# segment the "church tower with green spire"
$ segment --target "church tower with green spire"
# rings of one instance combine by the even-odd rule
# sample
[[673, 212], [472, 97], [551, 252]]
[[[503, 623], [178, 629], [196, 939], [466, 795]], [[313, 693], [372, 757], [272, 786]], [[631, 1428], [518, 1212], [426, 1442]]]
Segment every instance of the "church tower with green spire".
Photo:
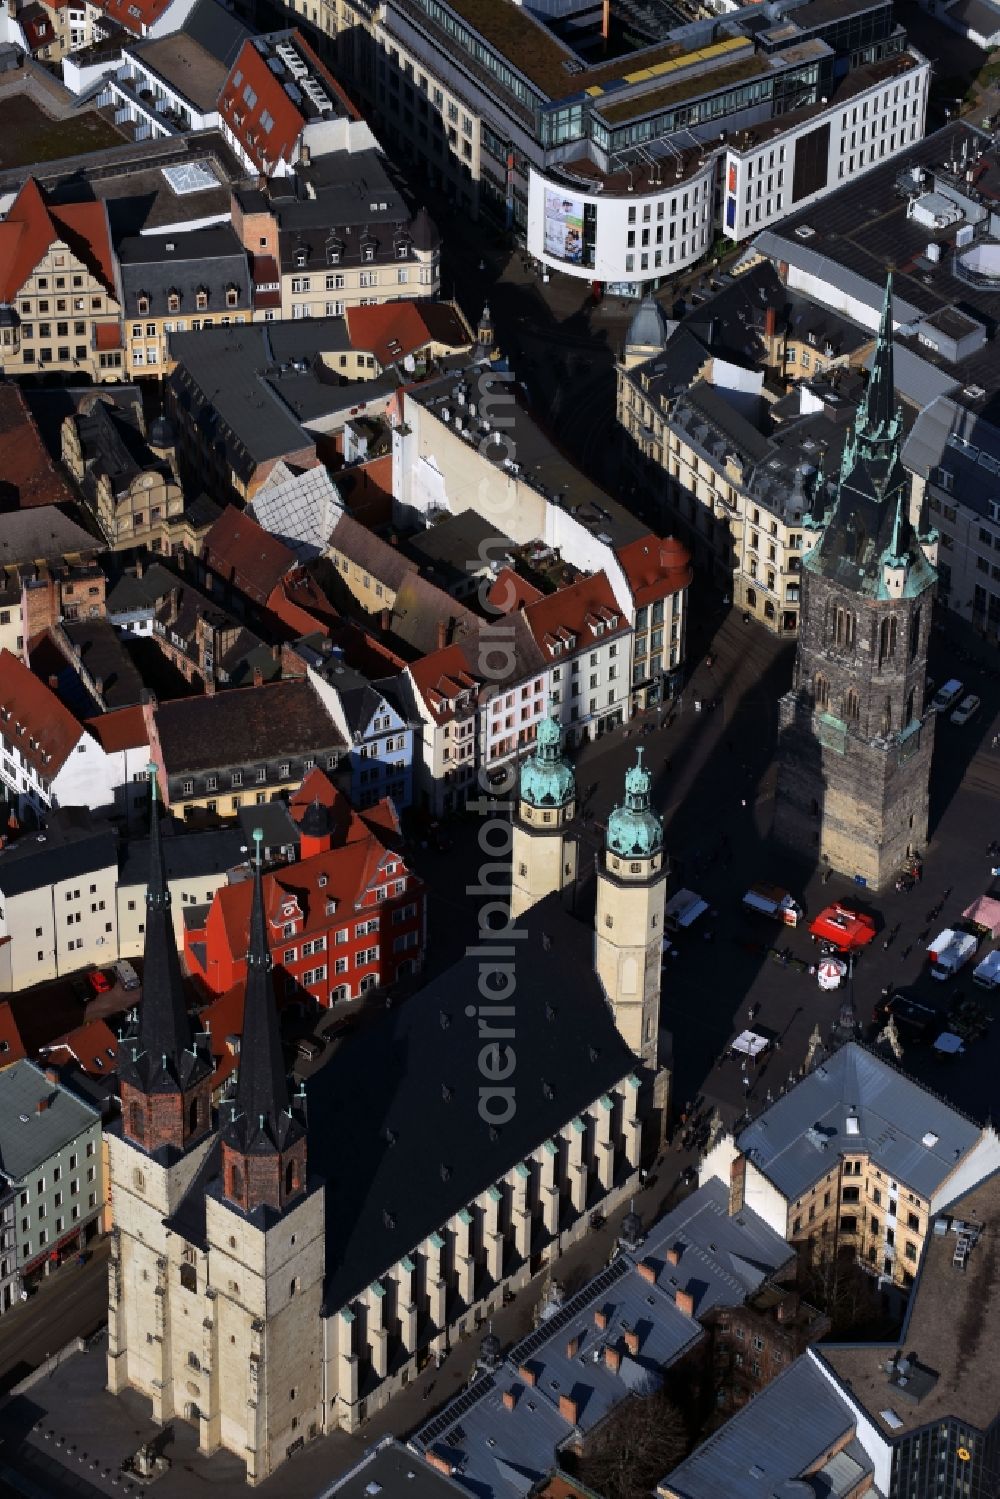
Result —
[[651, 804], [651, 774], [642, 762], [642, 749], [637, 750], [637, 763], [626, 772], [624, 804], [615, 807], [608, 818], [605, 847], [598, 871], [595, 923], [595, 966], [620, 1032], [629, 1046], [641, 1059], [654, 1079], [660, 1072], [660, 988], [666, 877], [662, 824]]
[[925, 706], [926, 660], [937, 575], [909, 518], [909, 480], [901, 462], [902, 420], [895, 396], [893, 370], [892, 279], [889, 275], [868, 384], [844, 449], [838, 477], [830, 487], [831, 507], [813, 521], [823, 532], [803, 561], [800, 629], [793, 687], [782, 701], [774, 832], [776, 840], [878, 890], [889, 882], [912, 853], [925, 848], [934, 721]]
[[576, 788], [574, 771], [564, 752], [561, 727], [552, 709], [538, 727], [534, 752], [520, 768], [517, 806], [513, 824], [511, 890], [511, 919], [516, 919], [545, 896], [574, 883], [577, 869], [577, 847], [571, 828], [576, 809]]

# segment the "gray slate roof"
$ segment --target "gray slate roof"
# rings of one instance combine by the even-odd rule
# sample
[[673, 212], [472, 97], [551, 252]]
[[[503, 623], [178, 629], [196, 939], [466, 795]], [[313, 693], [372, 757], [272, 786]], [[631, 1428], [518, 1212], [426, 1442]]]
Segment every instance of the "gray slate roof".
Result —
[[953, 490], [961, 499], [962, 504], [982, 516], [991, 517], [990, 504], [997, 498], [1000, 467], [1000, 428], [967, 408], [946, 397], [940, 397], [920, 411], [903, 448], [903, 461], [906, 468], [926, 479], [940, 466], [953, 473]]
[[[855, 1426], [852, 1411], [807, 1353], [789, 1367], [660, 1482], [665, 1489], [685, 1499], [769, 1499], [800, 1491], [791, 1484], [813, 1466]], [[874, 1471], [858, 1442], [852, 1442], [846, 1450], [856, 1468], [849, 1469], [856, 1484], [862, 1473]], [[805, 1494], [826, 1494], [832, 1499], [850, 1490], [807, 1484], [800, 1490]]]
[[0, 894], [9, 899], [25, 892], [49, 886], [55, 881], [67, 880], [113, 866], [117, 863], [117, 837], [109, 822], [92, 816], [87, 808], [59, 808], [51, 813], [44, 833], [25, 835], [0, 850]]
[[104, 545], [52, 504], [13, 511], [3, 515], [0, 531], [0, 567], [12, 567], [25, 563], [58, 560], [77, 553], [96, 554]]
[[[0, 1173], [12, 1182], [22, 1181], [53, 1155], [100, 1119], [99, 1112], [59, 1084], [51, 1083], [33, 1062], [21, 1060], [0, 1071]], [[39, 1101], [47, 1101], [42, 1111], [38, 1111]]]
[[[182, 233], [139, 235], [124, 239], [118, 247], [122, 283], [124, 314], [128, 319], [169, 315], [168, 294], [174, 290], [181, 296], [178, 316], [187, 320], [248, 310], [252, 304], [247, 256], [230, 225], [218, 225]], [[150, 297], [148, 312], [139, 312], [137, 299], [141, 294]], [[197, 306], [198, 291], [207, 292], [207, 303], [202, 309]], [[231, 287], [237, 294], [233, 307], [227, 303], [227, 292]]]
[[[225, 872], [246, 863], [246, 836], [240, 827], [212, 829], [198, 832], [183, 832], [180, 821], [164, 818], [161, 822], [161, 844], [167, 879], [171, 881]], [[149, 876], [150, 860], [150, 841], [148, 837], [130, 839], [123, 845], [119, 873], [119, 886], [145, 886]]]
[[[980, 1138], [981, 1128], [855, 1042], [839, 1049], [742, 1132], [737, 1142], [740, 1149], [787, 1200], [795, 1200], [830, 1170], [841, 1154], [864, 1151], [892, 1177], [925, 1198], [932, 1198]], [[852, 1113], [858, 1120], [858, 1131], [848, 1135], [846, 1121]]]
[[[578, 1428], [586, 1434], [602, 1423], [629, 1394], [647, 1392], [661, 1383], [661, 1372], [682, 1358], [703, 1338], [700, 1320], [712, 1307], [740, 1305], [769, 1276], [795, 1258], [787, 1243], [750, 1210], [730, 1218], [727, 1188], [713, 1179], [654, 1225], [636, 1253], [621, 1253], [546, 1321], [508, 1352], [503, 1367], [474, 1386], [418, 1431], [412, 1441], [419, 1453], [435, 1450], [460, 1467], [459, 1482], [482, 1499], [512, 1499], [556, 1465], [558, 1447], [571, 1430], [559, 1412], [559, 1393], [571, 1393], [578, 1405]], [[694, 1318], [675, 1306], [677, 1290], [690, 1290], [695, 1297]], [[614, 1346], [623, 1356], [616, 1373], [603, 1361], [603, 1347]], [[627, 1329], [641, 1333], [638, 1353], [629, 1355], [623, 1342]], [[529, 1364], [538, 1378], [529, 1392], [517, 1371]], [[520, 1392], [513, 1412], [503, 1408], [503, 1393], [511, 1388]], [[638, 1265], [644, 1262], [657, 1272], [655, 1285], [639, 1274]], [[604, 1332], [596, 1328], [594, 1311], [605, 1310], [609, 1322]], [[681, 1252], [676, 1267], [665, 1258], [669, 1248]], [[579, 1336], [577, 1352], [570, 1357], [567, 1346]]]

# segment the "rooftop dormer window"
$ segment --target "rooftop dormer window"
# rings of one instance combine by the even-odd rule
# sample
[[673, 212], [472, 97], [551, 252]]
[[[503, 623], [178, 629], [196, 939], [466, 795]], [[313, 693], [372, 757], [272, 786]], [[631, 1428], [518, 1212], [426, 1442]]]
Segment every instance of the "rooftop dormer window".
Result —
[[172, 313], [179, 312], [181, 304], [181, 298], [179, 292], [175, 289], [168, 291], [167, 300], [168, 311]]
[[226, 303], [227, 307], [234, 308], [238, 305], [239, 296], [238, 289], [235, 285], [229, 285], [226, 291]]
[[196, 291], [196, 308], [199, 310], [206, 310], [208, 306], [209, 296], [206, 288], [202, 287]]
[[306, 247], [299, 247], [295, 252], [295, 263], [297, 268], [303, 268], [307, 265], [308, 253]]
[[150, 309], [150, 298], [148, 293], [140, 292], [137, 297], [137, 311], [141, 314], [148, 314]]
[[372, 244], [367, 244], [364, 248], [364, 259], [369, 262], [374, 260], [375, 256], [375, 246]]

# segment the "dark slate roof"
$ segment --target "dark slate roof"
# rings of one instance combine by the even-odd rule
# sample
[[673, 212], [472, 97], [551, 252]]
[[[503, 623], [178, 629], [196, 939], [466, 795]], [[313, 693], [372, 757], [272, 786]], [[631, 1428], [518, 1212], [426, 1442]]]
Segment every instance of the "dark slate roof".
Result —
[[8, 899], [28, 891], [47, 887], [55, 881], [86, 875], [117, 863], [117, 836], [108, 821], [93, 817], [86, 808], [66, 808], [52, 811], [44, 834], [27, 834], [0, 850], [0, 893]]
[[[228, 871], [246, 862], [245, 835], [239, 828], [220, 828], [195, 832], [185, 831], [185, 824], [181, 820], [163, 819], [161, 845], [168, 880], [177, 880]], [[133, 886], [144, 883], [148, 874], [150, 859], [150, 840], [146, 838], [133, 838], [123, 845], [119, 870], [119, 886]]]
[[169, 1093], [190, 1088], [213, 1069], [210, 1052], [195, 1050], [193, 1031], [188, 1014], [171, 912], [171, 896], [162, 852], [159, 809], [153, 780], [149, 871], [146, 898], [144, 945], [143, 987], [136, 1027], [120, 1048], [118, 1069], [121, 1080], [145, 1093]]
[[232, 1113], [223, 1130], [223, 1141], [241, 1153], [259, 1155], [285, 1151], [304, 1134], [304, 1122], [300, 1114], [291, 1110], [277, 1010], [262, 891], [262, 867], [259, 857], [254, 867], [243, 1025], [241, 1035], [237, 1089]]
[[529, 935], [516, 945], [516, 1111], [511, 1121], [492, 1132], [479, 1114], [479, 1022], [466, 1008], [477, 992], [479, 958], [466, 957], [344, 1044], [308, 1082], [310, 1163], [327, 1181], [326, 1312], [335, 1311], [639, 1065], [617, 1030], [592, 965], [592, 933], [564, 911], [557, 896], [537, 904], [521, 923]]
[[242, 832], [242, 841], [249, 849], [253, 830], [259, 826], [264, 835], [263, 847], [266, 858], [268, 851], [297, 846], [300, 840], [300, 830], [292, 818], [285, 803], [279, 799], [257, 805], [240, 807], [237, 816]]
[[232, 689], [212, 695], [176, 700], [158, 705], [155, 716], [161, 748], [168, 775], [254, 761], [287, 758], [336, 750], [341, 744], [340, 736], [312, 686], [306, 681], [282, 681], [255, 688]]
[[63, 629], [72, 646], [80, 653], [79, 666], [89, 674], [91, 678], [100, 681], [104, 708], [108, 711], [124, 707], [136, 706], [141, 702], [144, 689], [143, 681], [115, 628], [104, 619], [65, 620]]
[[[118, 247], [125, 317], [169, 316], [168, 294], [175, 290], [181, 295], [178, 316], [187, 320], [249, 309], [252, 305], [247, 256], [231, 226], [217, 225], [182, 233], [139, 235], [123, 239]], [[141, 294], [150, 298], [148, 312], [139, 312], [137, 299]], [[203, 309], [197, 306], [197, 292], [206, 291], [207, 303]], [[232, 287], [238, 294], [233, 308], [227, 303], [227, 292]]]
[[53, 504], [4, 513], [0, 527], [0, 567], [6, 568], [26, 563], [61, 560], [65, 557], [80, 554], [95, 554], [103, 548], [103, 543], [66, 516]]
[[94, 488], [93, 478], [104, 476], [108, 478], [116, 495], [125, 492], [138, 473], [146, 469], [163, 470], [164, 466], [150, 450], [139, 428], [137, 412], [101, 398], [94, 401], [90, 409], [76, 416], [76, 425], [86, 469], [83, 488], [90, 495]]
[[227, 66], [231, 65], [243, 43], [251, 34], [247, 27], [233, 14], [216, 0], [197, 0], [183, 24], [183, 31], [215, 58]]
[[144, 569], [142, 578], [128, 572], [122, 576], [107, 595], [106, 603], [107, 613], [112, 616], [143, 610], [152, 610], [178, 583], [177, 576], [158, 563], [153, 563]]

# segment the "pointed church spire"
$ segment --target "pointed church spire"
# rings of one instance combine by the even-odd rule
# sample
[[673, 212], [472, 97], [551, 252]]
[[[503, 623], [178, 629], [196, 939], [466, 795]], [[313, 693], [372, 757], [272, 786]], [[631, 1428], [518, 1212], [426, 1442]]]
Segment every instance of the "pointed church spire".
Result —
[[261, 829], [253, 830], [255, 848], [244, 1012], [234, 1116], [225, 1131], [227, 1141], [240, 1150], [253, 1151], [284, 1150], [291, 1140], [302, 1132], [301, 1123], [293, 1116], [290, 1107], [286, 1073], [271, 974], [272, 965], [267, 935], [262, 882]]
[[148, 767], [151, 791], [150, 858], [145, 917], [143, 986], [136, 1030], [127, 1057], [135, 1050], [134, 1064], [141, 1069], [145, 1086], [157, 1090], [188, 1087], [199, 1070], [204, 1071], [205, 1061], [196, 1053], [192, 1028], [189, 1021], [171, 911], [171, 897], [165, 869], [161, 835], [156, 766]]
[[867, 388], [856, 418], [855, 429], [860, 442], [879, 442], [893, 439], [898, 435], [899, 424], [894, 385], [892, 294], [893, 277], [891, 269], [887, 275], [882, 311]]

